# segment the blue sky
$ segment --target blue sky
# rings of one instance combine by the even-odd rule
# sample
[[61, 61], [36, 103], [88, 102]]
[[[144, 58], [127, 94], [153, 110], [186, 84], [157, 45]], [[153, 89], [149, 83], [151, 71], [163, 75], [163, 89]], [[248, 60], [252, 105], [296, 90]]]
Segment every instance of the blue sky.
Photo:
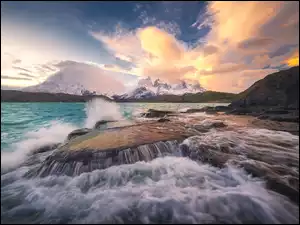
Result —
[[[1, 2], [1, 81], [6, 85], [23, 87], [40, 83], [56, 73], [62, 68], [56, 65], [62, 61], [72, 61], [80, 64], [84, 63], [99, 69], [99, 73], [103, 73], [102, 80], [106, 76], [112, 77], [126, 85], [142, 76], [149, 76], [173, 82], [180, 79], [197, 80], [208, 89], [236, 92], [240, 91], [267, 74], [281, 68], [285, 68], [292, 65], [297, 65], [297, 58], [299, 54], [299, 2], [286, 3], [282, 2], [265, 3], [253, 2], [248, 3], [230, 2], [203, 2], [199, 1], [187, 2], [140, 2], [136, 1], [110, 2], [70, 2], [24, 2], [10, 2]], [[226, 82], [220, 83], [223, 78]], [[84, 79], [89, 79], [87, 74]]]

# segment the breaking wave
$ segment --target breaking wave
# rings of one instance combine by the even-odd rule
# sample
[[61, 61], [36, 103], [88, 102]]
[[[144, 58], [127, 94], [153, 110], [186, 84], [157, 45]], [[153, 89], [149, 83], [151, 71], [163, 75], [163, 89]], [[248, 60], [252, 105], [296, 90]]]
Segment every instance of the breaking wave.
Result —
[[45, 146], [53, 144], [62, 143], [70, 132], [78, 128], [71, 124], [61, 122], [57, 121], [53, 121], [47, 126], [39, 129], [35, 131], [30, 131], [25, 134], [23, 140], [17, 143], [13, 143], [11, 147], [14, 151], [5, 152], [7, 151], [1, 152], [1, 170], [11, 169], [19, 165], [27, 159], [27, 158], [33, 151]]
[[86, 110], [86, 116], [85, 127], [89, 128], [93, 128], [97, 121], [104, 120], [120, 120], [124, 119], [119, 105], [117, 103], [109, 102], [99, 98], [96, 98], [86, 103], [85, 112]]

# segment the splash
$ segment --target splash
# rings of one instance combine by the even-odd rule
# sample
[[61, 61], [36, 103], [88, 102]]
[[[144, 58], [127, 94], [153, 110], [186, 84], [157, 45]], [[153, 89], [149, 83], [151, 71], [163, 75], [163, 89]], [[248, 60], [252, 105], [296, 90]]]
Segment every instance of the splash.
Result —
[[96, 98], [86, 103], [85, 112], [86, 110], [86, 116], [85, 127], [89, 128], [93, 128], [96, 123], [97, 122], [101, 120], [122, 120], [124, 119], [122, 115], [120, 107], [117, 103], [109, 102], [99, 98]]
[[27, 179], [21, 178], [25, 171], [20, 170], [12, 172], [1, 177], [1, 222], [17, 223], [21, 221], [25, 223], [252, 223], [299, 223], [299, 208], [291, 203], [284, 197], [266, 189], [262, 181], [251, 177], [242, 170], [231, 167], [220, 169], [180, 157], [168, 156], [155, 159], [149, 162], [139, 162], [132, 164], [115, 166], [102, 170], [97, 170], [74, 177], [62, 176], [49, 176], [37, 179]]
[[14, 151], [8, 152], [1, 152], [1, 170], [6, 169], [10, 169], [15, 167], [19, 165], [35, 150], [44, 146], [53, 144], [62, 143], [70, 132], [78, 128], [73, 125], [69, 124], [58, 121], [51, 121], [48, 127], [43, 127], [35, 131], [30, 131], [24, 135], [24, 140], [16, 143], [12, 144], [11, 149], [14, 149]]
[[83, 173], [90, 172], [99, 169], [105, 169], [112, 166], [135, 163], [139, 161], [150, 161], [158, 157], [169, 155], [181, 155], [178, 141], [172, 141], [160, 142], [162, 141], [156, 143], [141, 145], [136, 147], [125, 149], [119, 149], [104, 151], [91, 150], [79, 151], [57, 151], [50, 156], [39, 165], [26, 173], [26, 177], [43, 177], [51, 175], [60, 175], [77, 176]]

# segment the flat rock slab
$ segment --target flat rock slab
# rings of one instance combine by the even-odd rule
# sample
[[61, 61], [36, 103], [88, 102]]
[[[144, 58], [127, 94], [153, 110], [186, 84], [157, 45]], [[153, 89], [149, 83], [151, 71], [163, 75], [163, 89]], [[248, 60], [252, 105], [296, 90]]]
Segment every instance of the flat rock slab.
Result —
[[60, 150], [76, 151], [77, 150], [105, 150], [122, 149], [134, 147], [141, 145], [148, 144], [160, 141], [181, 140], [190, 136], [195, 135], [192, 131], [186, 128], [184, 123], [180, 122], [166, 122], [162, 123], [158, 122], [149, 122], [147, 123], [139, 124], [131, 126], [121, 127], [110, 129], [104, 131], [94, 130], [87, 134], [81, 136], [70, 141], [61, 147], [60, 146]]

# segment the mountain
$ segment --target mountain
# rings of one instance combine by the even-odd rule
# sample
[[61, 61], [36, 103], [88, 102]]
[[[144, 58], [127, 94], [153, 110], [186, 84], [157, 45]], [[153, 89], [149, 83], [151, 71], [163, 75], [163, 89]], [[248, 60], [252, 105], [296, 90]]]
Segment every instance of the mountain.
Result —
[[162, 81], [160, 79], [156, 79], [153, 84], [150, 77], [146, 77], [148, 78], [140, 79], [137, 86], [134, 90], [129, 92], [122, 95], [115, 95], [112, 97], [116, 100], [123, 100], [146, 99], [151, 99], [157, 96], [166, 95], [176, 95], [180, 96], [185, 94], [188, 93], [200, 93], [205, 92], [205, 89], [200, 86], [199, 82], [198, 82], [191, 84], [189, 84], [184, 81], [180, 81], [176, 84], [172, 84], [172, 85]]
[[262, 106], [272, 106], [290, 108], [294, 108], [299, 109], [299, 66], [294, 67], [271, 74], [260, 80], [256, 82], [250, 87], [246, 90], [238, 94], [237, 99], [232, 102], [230, 106], [235, 107], [248, 107], [255, 106], [253, 107]]
[[29, 87], [22, 89], [23, 91], [32, 92], [64, 93], [76, 95], [80, 95], [86, 90], [100, 94], [112, 95], [117, 93], [120, 94], [124, 92], [125, 88], [124, 84], [109, 73], [103, 70], [96, 66], [87, 64], [70, 61], [62, 62], [58, 65], [60, 70], [48, 78], [43, 82], [37, 85]]

